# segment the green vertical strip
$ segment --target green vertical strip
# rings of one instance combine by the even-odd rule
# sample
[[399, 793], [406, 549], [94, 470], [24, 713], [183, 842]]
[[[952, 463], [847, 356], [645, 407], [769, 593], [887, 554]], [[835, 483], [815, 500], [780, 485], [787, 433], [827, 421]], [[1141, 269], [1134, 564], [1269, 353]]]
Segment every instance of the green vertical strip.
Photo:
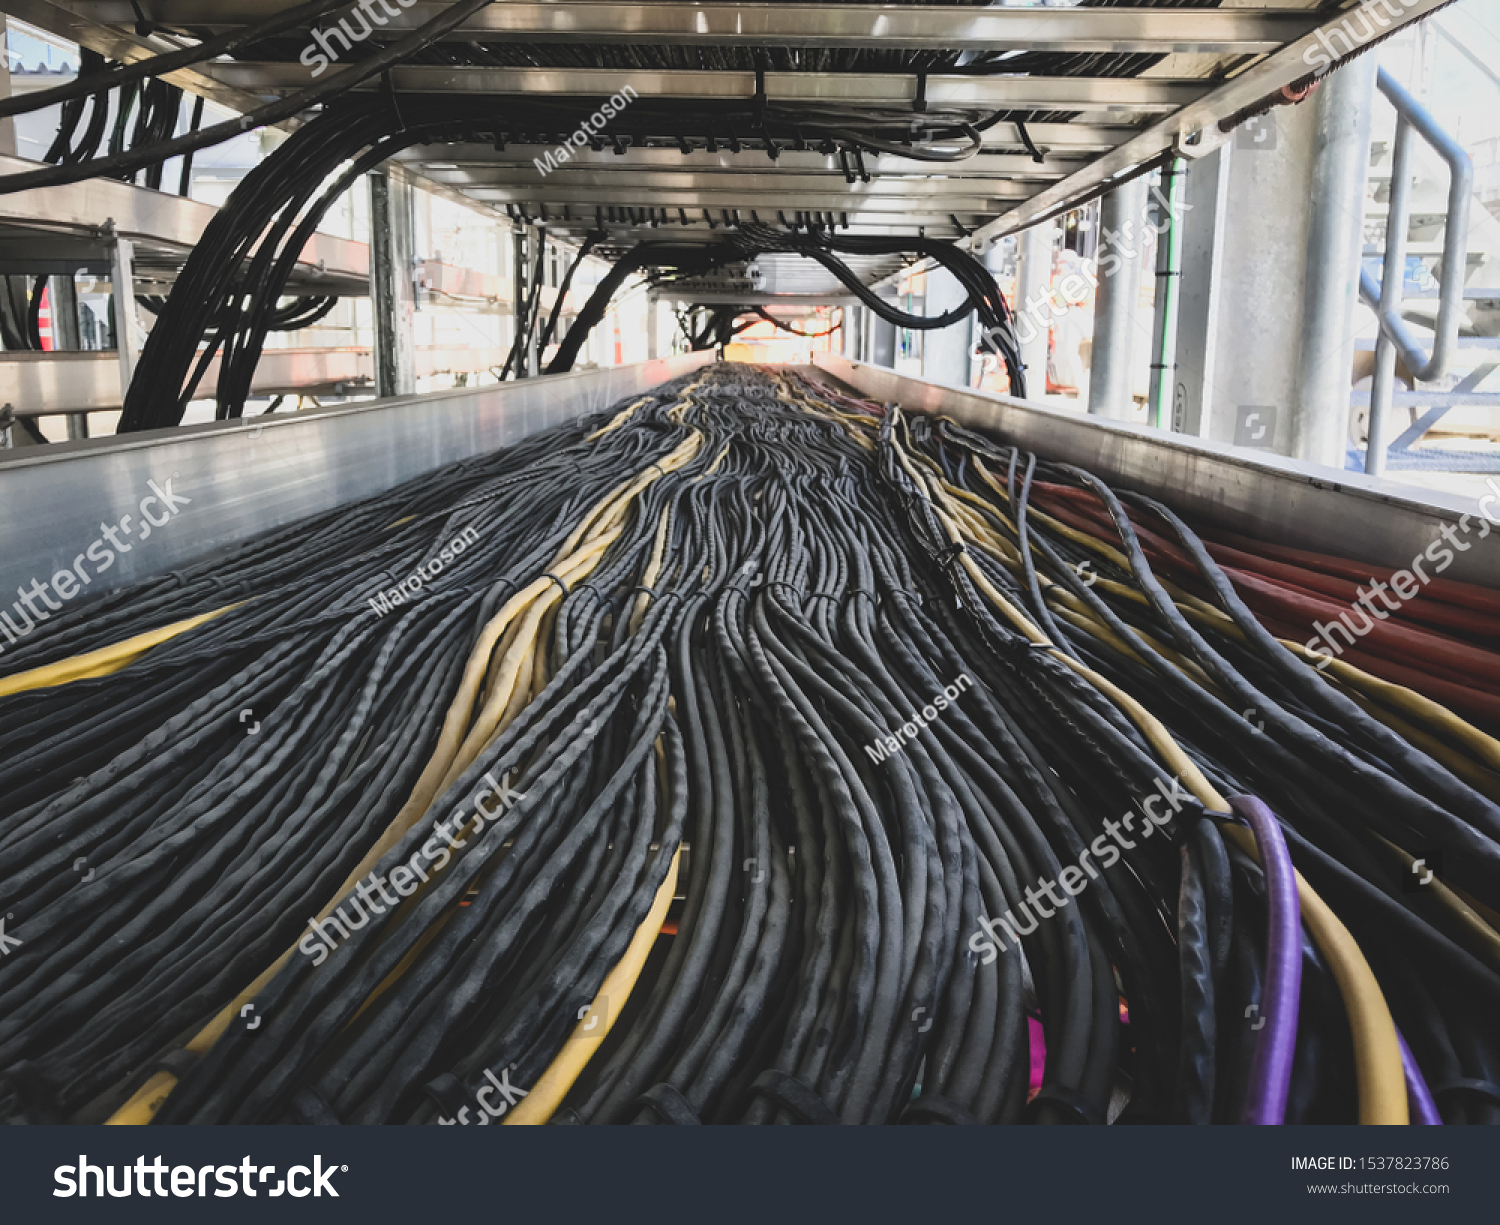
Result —
[[1171, 425], [1170, 409], [1175, 381], [1167, 367], [1167, 355], [1175, 350], [1171, 340], [1175, 337], [1178, 291], [1180, 278], [1181, 238], [1178, 212], [1182, 190], [1184, 162], [1182, 158], [1175, 158], [1162, 177], [1168, 179], [1167, 200], [1168, 223], [1167, 236], [1167, 266], [1161, 291], [1165, 296], [1163, 303], [1161, 345], [1157, 358], [1161, 372], [1158, 382], [1156, 402], [1153, 406], [1153, 425], [1159, 429], [1169, 429]]

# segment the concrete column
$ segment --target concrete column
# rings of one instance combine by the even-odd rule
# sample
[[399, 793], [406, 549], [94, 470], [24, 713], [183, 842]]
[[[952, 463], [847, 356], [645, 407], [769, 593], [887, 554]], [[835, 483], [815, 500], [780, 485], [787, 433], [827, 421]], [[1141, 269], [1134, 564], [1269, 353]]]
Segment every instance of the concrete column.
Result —
[[[1133, 407], [1132, 388], [1139, 324], [1136, 317], [1139, 300], [1148, 184], [1143, 175], [1111, 191], [1102, 198], [1100, 224], [1100, 274], [1097, 289], [1088, 406], [1088, 413], [1116, 419], [1130, 419]], [[1112, 272], [1106, 253], [1116, 256], [1117, 265]]]
[[852, 361], [860, 361], [860, 343], [862, 328], [862, 307], [851, 303], [841, 307], [841, 351], [843, 356]]
[[48, 287], [54, 349], [64, 351], [77, 351], [81, 349], [81, 345], [76, 284], [71, 274], [63, 274], [49, 278]]
[[[869, 359], [870, 364], [893, 369], [896, 355], [897, 333], [897, 326], [871, 313], [871, 325]], [[898, 300], [894, 294], [881, 294], [883, 299], [893, 304]]]
[[1252, 125], [1243, 126], [1221, 156], [1227, 158], [1229, 178], [1218, 269], [1219, 282], [1212, 322], [1218, 336], [1211, 378], [1207, 382], [1208, 409], [1204, 436], [1220, 442], [1290, 454], [1292, 408], [1296, 399], [1302, 334], [1316, 111], [1312, 102], [1276, 109]]
[[[971, 312], [958, 322], [943, 329], [928, 330], [923, 334], [922, 377], [926, 380], [966, 389], [970, 382], [970, 357], [973, 316]], [[945, 268], [937, 267], [927, 273], [924, 315], [934, 316], [946, 313], [964, 302], [968, 296], [957, 279]]]
[[1212, 154], [1186, 162], [1183, 190], [1182, 231], [1174, 379], [1169, 427], [1172, 431], [1197, 437], [1206, 436], [1219, 337], [1216, 327], [1221, 291], [1220, 271], [1229, 190], [1229, 149], [1222, 148]]
[[648, 360], [654, 360], [660, 356], [659, 347], [659, 316], [661, 305], [654, 295], [648, 295], [647, 306], [647, 354]]
[[[13, 94], [11, 75], [9, 68], [8, 47], [6, 29], [4, 23], [0, 21], [0, 100], [9, 100]], [[17, 144], [14, 117], [0, 118], [0, 153], [12, 157], [17, 155]]]
[[133, 243], [128, 239], [116, 235], [111, 244], [111, 267], [114, 325], [122, 399], [130, 388], [139, 356], [138, 328], [134, 287], [134, 262]]
[[1355, 350], [1354, 324], [1363, 241], [1363, 207], [1369, 169], [1371, 112], [1377, 60], [1369, 55], [1357, 57], [1323, 81], [1317, 93], [1307, 104], [1314, 109], [1313, 159], [1301, 336], [1290, 427], [1290, 452], [1298, 458], [1343, 469], [1347, 447], [1350, 391]]
[[382, 398], [414, 394], [416, 389], [414, 323], [415, 297], [412, 272], [413, 264], [410, 187], [405, 181], [382, 168], [369, 174], [371, 287], [376, 395]]
[[[73, 352], [81, 349], [76, 285], [72, 274], [63, 274], [48, 278], [48, 295], [54, 351]], [[88, 438], [88, 418], [86, 412], [65, 414], [68, 440]]]
[[1015, 307], [1017, 332], [1028, 397], [1039, 400], [1045, 393], [1051, 314], [1047, 304], [1051, 289], [1055, 223], [1049, 220], [1032, 227], [1019, 236], [1018, 280]]

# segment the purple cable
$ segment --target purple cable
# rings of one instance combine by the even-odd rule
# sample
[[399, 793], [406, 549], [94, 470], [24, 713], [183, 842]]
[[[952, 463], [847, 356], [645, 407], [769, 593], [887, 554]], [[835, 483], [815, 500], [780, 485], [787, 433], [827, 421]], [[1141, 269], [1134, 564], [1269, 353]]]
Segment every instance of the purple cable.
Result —
[[1410, 1123], [1420, 1125], [1444, 1125], [1434, 1099], [1417, 1063], [1404, 1038], [1398, 1030], [1397, 1035], [1401, 1053], [1409, 1106]]
[[1256, 1043], [1242, 1123], [1259, 1125], [1278, 1125], [1284, 1122], [1297, 1034], [1302, 963], [1302, 929], [1295, 871], [1276, 816], [1261, 800], [1250, 796], [1230, 797], [1231, 807], [1247, 821], [1253, 833], [1265, 878], [1268, 909], [1267, 964], [1261, 1011], [1265, 1021]]

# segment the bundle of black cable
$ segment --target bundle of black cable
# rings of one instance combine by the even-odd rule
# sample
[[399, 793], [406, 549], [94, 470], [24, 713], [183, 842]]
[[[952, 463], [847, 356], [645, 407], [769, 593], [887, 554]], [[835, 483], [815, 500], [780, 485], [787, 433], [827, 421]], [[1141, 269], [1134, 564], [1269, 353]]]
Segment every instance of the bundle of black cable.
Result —
[[[1492, 1080], [1494, 976], [1422, 911], [1362, 882], [1362, 849], [1329, 828], [1326, 804], [1387, 791], [1350, 748], [1312, 748], [1327, 783], [1315, 784], [1281, 723], [1248, 748], [1220, 716], [1239, 696], [1228, 662], [1208, 686], [1146, 674], [1146, 614], [1126, 599], [1088, 605], [1094, 637], [1061, 628], [1058, 598], [1077, 542], [1049, 530], [1035, 548], [1044, 572], [1004, 560], [1033, 553], [1014, 452], [754, 368], [720, 364], [622, 407], [253, 541], [218, 559], [56, 616], [7, 661], [0, 696], [0, 896], [19, 944], [0, 965], [0, 1109], [6, 1118], [192, 1122], [1079, 1122], [1237, 1119], [1250, 1092], [1268, 913], [1261, 868], [1189, 797], [1164, 824], [1145, 801], [1179, 793], [1179, 770], [1098, 677], [1146, 700], [1209, 778], [1260, 785], [1292, 814], [1288, 837], [1367, 947], [1395, 932], [1378, 965], [1382, 983], [1437, 974], [1481, 990], [1466, 1012], [1401, 1023], [1425, 1049], [1441, 1039], [1464, 1079]], [[1358, 1098], [1348, 1018], [1328, 964], [1309, 943], [1290, 1118], [1352, 1119]], [[1493, 842], [1454, 831], [1484, 815], [1455, 789], [1422, 781], [1422, 820], [1478, 855], [1464, 886], [1493, 905]], [[1335, 746], [1365, 745], [1370, 729], [1308, 713]], [[1298, 700], [1243, 648], [1233, 662], [1300, 712]], [[996, 597], [1050, 626], [1055, 649], [1038, 649]], [[1045, 1037], [1045, 1075], [1037, 1092], [1028, 1017]], [[984, 463], [1010, 464], [1006, 489], [986, 483]]]

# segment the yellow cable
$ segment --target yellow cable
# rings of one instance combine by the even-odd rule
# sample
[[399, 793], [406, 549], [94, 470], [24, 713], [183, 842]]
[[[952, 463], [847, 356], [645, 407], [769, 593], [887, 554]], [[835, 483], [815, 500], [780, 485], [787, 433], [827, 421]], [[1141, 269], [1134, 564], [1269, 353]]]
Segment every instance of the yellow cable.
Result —
[[0, 679], [0, 697], [64, 684], [77, 680], [106, 676], [123, 669], [149, 649], [195, 628], [237, 606], [231, 604], [135, 636], [117, 643]]
[[[1447, 933], [1469, 952], [1495, 969], [1500, 970], [1500, 935], [1486, 922], [1484, 918], [1443, 882], [1434, 876], [1425, 885], [1426, 891], [1447, 910], [1454, 920], [1456, 929]], [[1382, 835], [1375, 834], [1376, 841], [1399, 866], [1404, 878], [1409, 876], [1416, 862], [1415, 857]]]
[[1500, 803], [1500, 777], [1436, 736], [1413, 725], [1352, 685], [1341, 682], [1340, 687], [1344, 689], [1347, 697], [1374, 718], [1439, 762], [1471, 787], [1496, 803]]
[[584, 1019], [579, 1020], [562, 1049], [521, 1102], [506, 1114], [501, 1123], [512, 1125], [544, 1125], [551, 1117], [612, 1028], [628, 1000], [660, 932], [661, 927], [675, 894], [681, 850], [674, 853], [667, 875], [658, 890], [649, 913], [637, 929], [622, 958], [606, 976]]
[[[547, 607], [561, 595], [551, 578], [544, 576], [513, 594], [480, 632], [446, 716], [434, 751], [402, 809], [316, 917], [325, 919], [417, 822], [455, 775], [455, 761], [470, 746], [477, 756], [470, 730], [475, 704], [490, 667], [492, 651], [518, 618], [523, 618], [539, 600]], [[550, 567], [560, 580], [590, 572], [624, 528], [616, 526], [637, 494], [658, 477], [689, 462], [702, 445], [703, 435], [695, 430], [675, 450], [599, 499], [575, 528]], [[283, 953], [191, 1039], [184, 1048], [200, 1055], [210, 1049], [239, 1013], [240, 1008], [261, 992], [298, 951], [295, 945]], [[171, 1073], [157, 1073], [111, 1118], [110, 1122], [149, 1122], [176, 1083]], [[531, 650], [518, 654], [513, 667], [502, 664], [487, 691], [478, 721], [503, 718], [515, 680], [531, 657]], [[647, 400], [641, 400], [617, 416], [617, 423]], [[518, 631], [512, 644], [525, 635]], [[176, 632], [192, 627], [184, 623]]]
[[141, 1126], [148, 1125], [167, 1099], [177, 1082], [177, 1077], [170, 1072], [159, 1071], [150, 1077], [140, 1089], [122, 1106], [106, 1120], [106, 1125]]

